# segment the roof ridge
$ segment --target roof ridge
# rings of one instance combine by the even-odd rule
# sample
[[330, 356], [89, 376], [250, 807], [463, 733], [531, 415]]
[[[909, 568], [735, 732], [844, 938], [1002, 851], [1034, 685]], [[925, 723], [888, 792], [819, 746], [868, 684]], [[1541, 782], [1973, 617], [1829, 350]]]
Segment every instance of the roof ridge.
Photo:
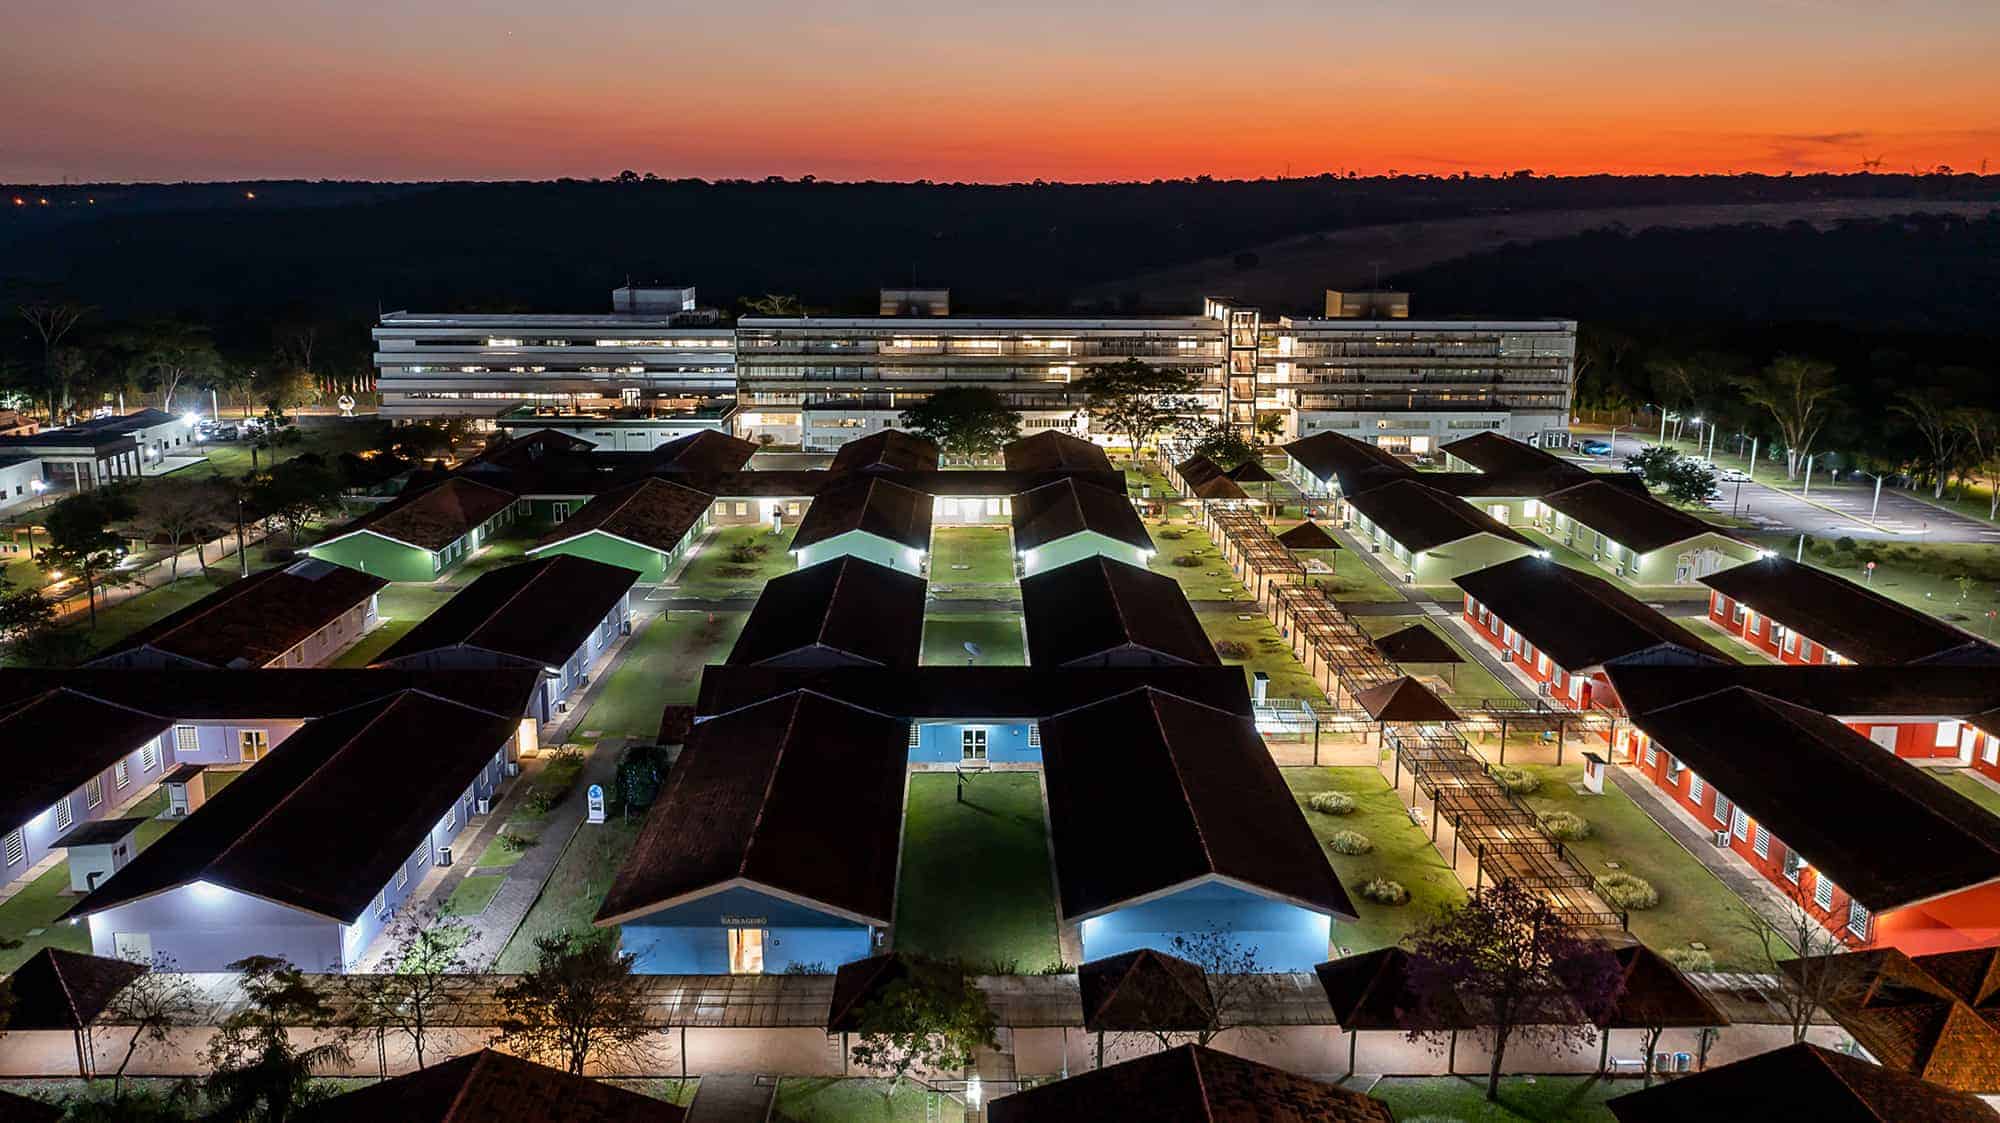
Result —
[[492, 1052], [490, 1048], [483, 1047], [474, 1055], [474, 1060], [458, 1083], [451, 1100], [442, 1116], [440, 1123], [452, 1123], [458, 1111], [465, 1103], [466, 1099], [477, 1082], [476, 1078], [481, 1069], [486, 1066]]
[[555, 563], [557, 559], [576, 556], [563, 554], [550, 554], [539, 558], [531, 558], [481, 574], [464, 592], [468, 592], [481, 581], [517, 568], [539, 567], [538, 572], [526, 576], [524, 581], [507, 595], [475, 624], [466, 630], [467, 640], [472, 639], [523, 596]]
[[757, 843], [770, 799], [800, 716], [804, 701], [804, 691], [790, 696], [790, 712], [787, 718], [782, 736], [778, 738], [762, 794], [746, 835], [742, 853], [737, 862], [736, 875], [741, 878], [747, 878], [751, 854]]
[[1217, 862], [1207, 839], [1207, 835], [1188, 785], [1183, 765], [1173, 739], [1167, 732], [1164, 716], [1159, 712], [1158, 699], [1149, 692], [1145, 703], [1153, 718], [1172, 765], [1175, 781], [1182, 795], [1182, 803], [1186, 807], [1206, 866], [1210, 874], [1220, 874]]

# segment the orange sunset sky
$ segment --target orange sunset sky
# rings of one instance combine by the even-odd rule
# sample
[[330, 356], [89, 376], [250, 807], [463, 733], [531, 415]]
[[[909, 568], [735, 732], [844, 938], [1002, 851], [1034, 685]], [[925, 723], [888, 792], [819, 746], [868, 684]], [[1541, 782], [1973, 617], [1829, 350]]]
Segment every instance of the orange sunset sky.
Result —
[[1375, 172], [1543, 172], [1852, 171], [1873, 158], [1893, 172], [1944, 164], [1975, 172], [2000, 146], [2000, 0], [1442, 0], [1422, 5], [1381, 0], [960, 3], [608, 0], [592, 3], [501, 0], [10, 0], [0, 21], [0, 181], [304, 178], [483, 179], [610, 175], [625, 167], [670, 176], [817, 175], [824, 179], [1073, 180]]

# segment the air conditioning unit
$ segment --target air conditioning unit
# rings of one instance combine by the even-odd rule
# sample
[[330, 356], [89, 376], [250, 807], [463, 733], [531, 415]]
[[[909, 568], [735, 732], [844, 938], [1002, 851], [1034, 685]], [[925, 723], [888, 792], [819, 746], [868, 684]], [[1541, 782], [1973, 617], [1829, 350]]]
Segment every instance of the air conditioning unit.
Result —
[[512, 761], [507, 761], [503, 767], [504, 775], [508, 778], [514, 778], [519, 776], [520, 772], [520, 766], [518, 762]]
[[624, 636], [630, 636], [633, 632], [633, 621], [628, 617], [620, 621], [620, 634]]
[[436, 864], [440, 867], [450, 867], [453, 863], [453, 854], [451, 846], [438, 847]]
[[1726, 849], [1730, 847], [1731, 841], [1731, 833], [1726, 827], [1714, 831], [1712, 837], [1713, 844], [1718, 848]]
[[476, 801], [476, 810], [478, 814], [483, 815], [491, 814], [491, 802], [490, 798], [481, 798]]
[[1537, 690], [1539, 695], [1543, 697], [1549, 697], [1553, 696], [1553, 689], [1551, 684], [1547, 682], [1542, 682], [1537, 684]]
[[568, 698], [565, 698], [556, 700], [555, 707], [555, 712], [559, 715], [565, 715], [571, 710], [571, 704]]
[[1500, 654], [1502, 662], [1512, 662], [1514, 659], [1514, 652], [1510, 649], [1503, 649]]

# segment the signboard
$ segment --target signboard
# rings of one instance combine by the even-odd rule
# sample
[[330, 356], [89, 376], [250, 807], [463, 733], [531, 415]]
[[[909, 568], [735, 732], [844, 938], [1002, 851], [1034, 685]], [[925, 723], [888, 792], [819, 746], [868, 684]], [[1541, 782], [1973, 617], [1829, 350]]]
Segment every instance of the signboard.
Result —
[[757, 928], [767, 926], [768, 922], [767, 918], [762, 916], [745, 916], [724, 914], [719, 919], [720, 924], [725, 927], [746, 928]]
[[587, 790], [588, 812], [587, 821], [591, 823], [605, 823], [605, 803], [604, 790], [600, 784], [591, 784]]

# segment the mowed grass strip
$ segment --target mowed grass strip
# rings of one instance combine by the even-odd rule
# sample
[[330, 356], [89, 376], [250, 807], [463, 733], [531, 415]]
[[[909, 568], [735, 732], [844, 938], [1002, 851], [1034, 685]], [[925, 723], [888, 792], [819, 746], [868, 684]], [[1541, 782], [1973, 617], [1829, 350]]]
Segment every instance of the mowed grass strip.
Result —
[[992, 772], [966, 778], [964, 803], [956, 802], [957, 779], [949, 773], [914, 773], [909, 779], [894, 944], [901, 951], [961, 960], [976, 970], [1003, 967], [1009, 971], [1034, 972], [1059, 960], [1054, 899], [1039, 774], [1030, 772]]

